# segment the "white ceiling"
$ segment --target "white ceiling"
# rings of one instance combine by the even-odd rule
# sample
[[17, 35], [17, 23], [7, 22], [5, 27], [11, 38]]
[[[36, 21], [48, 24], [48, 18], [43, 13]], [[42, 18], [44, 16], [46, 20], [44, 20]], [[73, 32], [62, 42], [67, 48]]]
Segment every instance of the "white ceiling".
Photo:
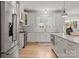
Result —
[[[64, 2], [62, 1], [25, 1], [21, 2], [23, 5], [25, 9], [38, 10], [46, 9], [53, 10], [58, 10], [63, 8], [64, 6]], [[72, 14], [79, 14], [79, 1], [65, 1], [65, 6], [67, 13]]]
[[47, 1], [49, 2], [45, 1], [30, 1], [32, 2], [26, 1], [28, 2], [21, 2], [23, 3], [25, 8], [28, 8], [37, 10], [46, 8], [51, 9], [56, 9], [61, 7], [62, 6], [62, 2], [55, 2]]

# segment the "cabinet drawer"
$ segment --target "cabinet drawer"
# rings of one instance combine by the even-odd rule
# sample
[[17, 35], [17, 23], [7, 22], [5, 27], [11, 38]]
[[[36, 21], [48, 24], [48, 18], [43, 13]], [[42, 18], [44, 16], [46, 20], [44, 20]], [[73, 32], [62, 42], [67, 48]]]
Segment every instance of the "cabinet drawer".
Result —
[[65, 48], [63, 49], [64, 55], [65, 56], [76, 56], [76, 49]]
[[64, 40], [63, 38], [56, 36], [55, 39], [56, 42], [60, 42]]
[[65, 41], [64, 44], [66, 47], [75, 48], [76, 48], [76, 44], [74, 44], [74, 43], [67, 40], [63, 40]]
[[18, 58], [19, 56], [19, 52], [18, 45], [17, 45], [6, 54], [5, 55], [5, 59], [6, 57], [9, 58]]

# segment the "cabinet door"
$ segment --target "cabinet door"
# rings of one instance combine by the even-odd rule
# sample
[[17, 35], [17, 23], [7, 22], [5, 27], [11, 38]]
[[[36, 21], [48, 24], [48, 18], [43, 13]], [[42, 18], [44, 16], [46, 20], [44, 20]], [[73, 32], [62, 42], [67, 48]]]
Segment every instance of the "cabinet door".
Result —
[[53, 35], [51, 34], [50, 36], [52, 48], [54, 51], [55, 45], [55, 35]]
[[64, 57], [76, 57], [76, 53], [77, 49], [76, 48], [76, 44], [75, 44], [72, 42], [65, 40], [64, 46], [65, 46], [63, 50], [64, 54]]
[[19, 58], [19, 52], [18, 45], [15, 46], [15, 47], [8, 52], [6, 53], [8, 54], [4, 54], [3, 53], [2, 58]]
[[55, 46], [63, 45], [64, 41], [64, 39], [58, 36], [56, 36], [55, 39]]
[[51, 42], [54, 47], [55, 44], [55, 35], [52, 35], [51, 33]]
[[64, 39], [60, 37], [56, 36], [55, 41], [55, 49], [58, 55], [58, 57], [62, 57], [63, 55], [64, 42]]
[[19, 44], [21, 50], [22, 47], [23, 49], [24, 43], [24, 33], [20, 33], [19, 40], [20, 38], [20, 46]]
[[76, 50], [77, 48], [76, 53], [76, 57], [78, 57], [79, 59], [79, 44], [76, 44]]

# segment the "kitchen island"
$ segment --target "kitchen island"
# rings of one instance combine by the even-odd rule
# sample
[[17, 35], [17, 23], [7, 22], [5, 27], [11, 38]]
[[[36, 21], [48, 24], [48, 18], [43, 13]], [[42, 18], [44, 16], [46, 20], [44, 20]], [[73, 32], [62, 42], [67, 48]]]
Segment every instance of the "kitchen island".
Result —
[[58, 57], [63, 58], [78, 58], [79, 56], [79, 36], [73, 36], [67, 35], [63, 33], [51, 33], [51, 36], [52, 48]]

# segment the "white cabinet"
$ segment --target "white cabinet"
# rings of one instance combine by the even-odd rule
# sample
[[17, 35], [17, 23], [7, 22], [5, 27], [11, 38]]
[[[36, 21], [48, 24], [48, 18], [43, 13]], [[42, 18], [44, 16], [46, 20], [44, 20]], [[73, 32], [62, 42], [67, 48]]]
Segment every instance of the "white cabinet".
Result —
[[56, 50], [58, 54], [56, 54], [60, 57], [61, 57], [65, 54], [63, 52], [64, 46], [64, 42], [63, 38], [56, 36], [55, 37], [55, 50]]
[[32, 32], [34, 33], [30, 33], [26, 34], [29, 35], [27, 37], [27, 41], [30, 42], [50, 42], [50, 33], [40, 32]]
[[50, 39], [51, 37], [51, 42], [54, 47], [55, 44], [55, 35], [52, 35], [51, 33]]
[[77, 57], [76, 54], [77, 49], [76, 44], [70, 41], [66, 40], [64, 40], [65, 42], [64, 41], [64, 46], [65, 46], [63, 50], [64, 54], [64, 57]]
[[18, 45], [16, 45], [10, 52], [9, 50], [9, 55], [6, 56], [9, 58], [18, 58], [19, 56], [19, 52]]
[[[54, 46], [53, 50], [54, 50], [58, 57], [63, 58], [75, 58], [79, 57], [79, 47], [78, 49], [79, 44], [76, 43], [68, 40], [59, 36], [53, 35], [55, 36], [54, 41], [55, 39], [54, 43], [53, 47]], [[52, 41], [52, 40], [51, 39], [51, 41]]]
[[19, 52], [18, 45], [15, 46], [5, 54], [2, 54], [2, 58], [7, 58], [5, 57], [10, 58], [19, 58]]
[[24, 44], [24, 33], [20, 33], [19, 36], [20, 46], [19, 44], [20, 49], [23, 48]]

